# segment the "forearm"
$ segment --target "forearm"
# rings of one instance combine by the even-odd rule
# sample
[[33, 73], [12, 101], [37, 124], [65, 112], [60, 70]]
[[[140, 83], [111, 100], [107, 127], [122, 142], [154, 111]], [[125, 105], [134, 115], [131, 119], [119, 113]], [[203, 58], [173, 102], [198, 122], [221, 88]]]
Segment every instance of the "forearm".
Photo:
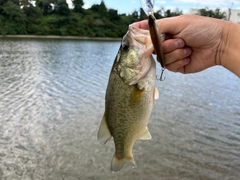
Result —
[[221, 58], [220, 56], [221, 61], [221, 65], [229, 70], [235, 74], [239, 77], [240, 77], [240, 25], [232, 23], [226, 22], [225, 21], [224, 27], [223, 38], [223, 42], [221, 48]]

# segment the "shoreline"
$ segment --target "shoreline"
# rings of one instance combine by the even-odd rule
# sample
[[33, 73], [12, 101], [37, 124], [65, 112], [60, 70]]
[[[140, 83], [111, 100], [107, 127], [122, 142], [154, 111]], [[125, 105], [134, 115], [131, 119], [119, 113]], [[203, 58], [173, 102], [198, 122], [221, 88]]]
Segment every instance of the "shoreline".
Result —
[[64, 36], [48, 35], [0, 35], [0, 38], [14, 38], [31, 39], [55, 39], [78, 40], [86, 40], [103, 41], [120, 41], [123, 39], [121, 38], [102, 37], [90, 37], [74, 36]]

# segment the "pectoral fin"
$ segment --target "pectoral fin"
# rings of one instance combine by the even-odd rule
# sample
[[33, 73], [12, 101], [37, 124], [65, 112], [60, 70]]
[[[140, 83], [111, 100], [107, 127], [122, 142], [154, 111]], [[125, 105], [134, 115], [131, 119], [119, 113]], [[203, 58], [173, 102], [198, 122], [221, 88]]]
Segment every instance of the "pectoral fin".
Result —
[[159, 97], [159, 93], [156, 87], [155, 88], [153, 92], [153, 98], [152, 103], [152, 107], [154, 107], [154, 100], [158, 99]]
[[105, 115], [105, 113], [104, 113], [100, 126], [97, 137], [99, 142], [102, 144], [108, 143], [106, 142], [110, 140], [112, 136], [107, 126]]
[[142, 140], [150, 140], [152, 137], [147, 127], [146, 127], [142, 135], [139, 139]]
[[155, 86], [154, 93], [154, 99], [158, 99], [159, 97], [159, 93], [156, 87]]

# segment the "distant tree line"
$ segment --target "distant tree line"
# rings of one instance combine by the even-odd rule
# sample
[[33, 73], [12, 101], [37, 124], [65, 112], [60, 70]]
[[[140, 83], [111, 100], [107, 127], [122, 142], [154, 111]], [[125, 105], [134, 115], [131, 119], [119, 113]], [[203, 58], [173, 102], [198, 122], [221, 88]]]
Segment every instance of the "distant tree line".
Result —
[[[113, 9], [108, 9], [105, 5], [104, 1], [102, 0], [100, 4], [95, 4], [87, 9], [82, 8], [84, 4], [83, 0], [72, 0], [73, 5], [73, 9], [69, 9], [66, 0], [0, 0], [0, 35], [17, 35], [21, 34], [38, 35], [67, 35], [78, 36], [101, 37], [121, 37], [127, 32], [128, 25], [136, 21], [142, 20], [147, 18], [147, 17], [141, 8], [139, 12], [135, 11], [131, 14], [119, 14], [117, 10]], [[178, 8], [174, 11], [162, 8], [155, 13], [156, 19], [167, 17], [177, 16], [183, 14]], [[211, 11], [207, 9], [203, 9], [199, 12], [203, 15], [219, 18], [222, 18], [216, 14], [221, 14], [220, 10]]]
[[197, 14], [203, 16], [204, 16], [220, 19], [226, 19], [226, 13], [224, 12], [220, 12], [222, 11], [218, 8], [217, 8], [214, 10], [212, 10], [207, 7], [205, 8], [199, 9]]

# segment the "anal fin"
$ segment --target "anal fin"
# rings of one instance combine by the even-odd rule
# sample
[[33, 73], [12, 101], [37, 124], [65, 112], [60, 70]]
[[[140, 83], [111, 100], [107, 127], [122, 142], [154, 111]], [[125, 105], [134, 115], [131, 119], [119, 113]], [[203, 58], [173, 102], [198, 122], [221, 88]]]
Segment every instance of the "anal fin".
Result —
[[146, 127], [142, 135], [139, 139], [142, 140], [150, 140], [152, 137], [147, 127]]

